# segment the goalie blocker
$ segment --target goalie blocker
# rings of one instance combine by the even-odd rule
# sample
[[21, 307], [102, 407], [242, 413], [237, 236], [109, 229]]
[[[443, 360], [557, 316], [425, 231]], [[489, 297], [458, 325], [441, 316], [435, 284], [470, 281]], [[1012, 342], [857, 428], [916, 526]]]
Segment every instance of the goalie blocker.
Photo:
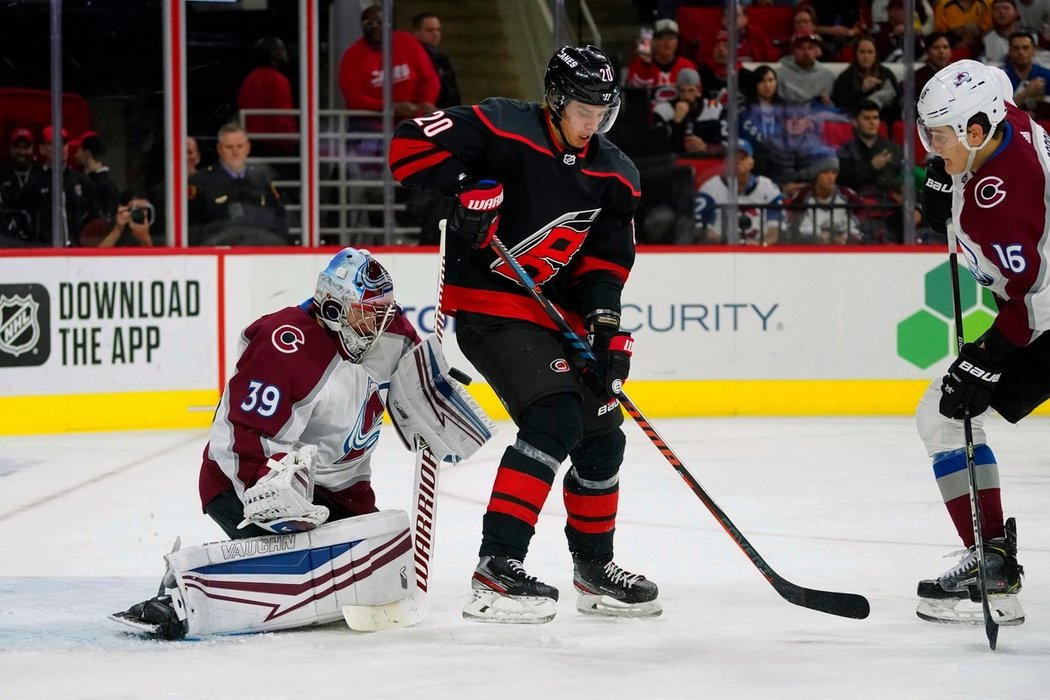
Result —
[[454, 463], [470, 457], [494, 434], [494, 424], [462, 385], [462, 373], [450, 369], [443, 354], [440, 342], [435, 335], [430, 335], [400, 360], [391, 378], [387, 401], [387, 408], [395, 429], [405, 446], [411, 450], [415, 448], [417, 437], [423, 440], [432, 452], [443, 461]]
[[109, 618], [141, 631], [172, 639], [178, 637], [280, 630], [322, 624], [344, 619], [343, 606], [368, 606], [380, 609], [411, 597], [412, 547], [407, 513], [400, 510], [388, 510], [329, 523], [307, 532], [272, 535], [208, 544], [175, 551], [165, 556], [168, 567], [160, 596]]

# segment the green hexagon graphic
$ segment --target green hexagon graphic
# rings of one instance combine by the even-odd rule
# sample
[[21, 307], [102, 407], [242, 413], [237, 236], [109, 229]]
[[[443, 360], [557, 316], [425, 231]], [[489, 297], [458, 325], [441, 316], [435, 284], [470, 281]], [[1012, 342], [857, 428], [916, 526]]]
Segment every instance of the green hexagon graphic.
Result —
[[[951, 279], [950, 261], [946, 261], [925, 275], [925, 303], [927, 307], [932, 309], [948, 319], [953, 319], [953, 287]], [[978, 286], [966, 267], [959, 265], [959, 281], [961, 306], [964, 312], [976, 305], [977, 301], [977, 290]]]
[[900, 357], [922, 369], [926, 369], [946, 356], [952, 349], [952, 338], [949, 324], [924, 309], [910, 316], [897, 325], [897, 351]]
[[981, 290], [981, 302], [984, 307], [991, 310], [996, 311], [997, 307], [994, 296], [990, 289], [984, 286]]
[[995, 316], [987, 311], [980, 308], [963, 317], [963, 321], [964, 337], [967, 342], [973, 342], [981, 335], [990, 328], [994, 320]]

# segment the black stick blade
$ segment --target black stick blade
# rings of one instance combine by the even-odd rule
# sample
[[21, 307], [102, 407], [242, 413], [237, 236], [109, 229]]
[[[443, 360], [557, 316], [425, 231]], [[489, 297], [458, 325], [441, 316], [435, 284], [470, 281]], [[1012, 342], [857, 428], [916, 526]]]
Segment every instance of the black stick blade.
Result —
[[805, 588], [782, 579], [774, 582], [774, 587], [785, 600], [794, 604], [821, 612], [854, 619], [866, 619], [870, 613], [870, 606], [868, 600], [861, 595], [848, 593], [823, 591]]

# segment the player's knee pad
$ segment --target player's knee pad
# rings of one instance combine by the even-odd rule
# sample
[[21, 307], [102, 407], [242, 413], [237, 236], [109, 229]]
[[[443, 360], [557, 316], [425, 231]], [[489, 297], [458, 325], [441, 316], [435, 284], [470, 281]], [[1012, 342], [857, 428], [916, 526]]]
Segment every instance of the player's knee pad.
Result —
[[177, 587], [168, 590], [180, 620], [185, 621], [189, 636], [288, 629], [342, 620], [342, 605], [384, 605], [410, 596], [410, 575], [413, 565], [408, 516], [401, 510], [389, 510], [328, 523], [308, 532], [266, 536], [208, 544], [180, 550], [165, 556]]
[[[963, 421], [944, 417], [939, 410], [941, 394], [941, 378], [937, 378], [930, 385], [921, 398], [917, 407], [915, 416], [917, 429], [929, 456], [962, 448], [965, 444]], [[971, 420], [974, 444], [982, 444], [986, 442], [986, 435], [983, 426], [983, 416], [974, 416]]]
[[571, 453], [572, 469], [581, 479], [592, 481], [603, 481], [613, 477], [617, 474], [622, 463], [626, 440], [623, 431], [618, 428], [608, 432], [584, 438]]
[[570, 393], [564, 392], [546, 396], [532, 403], [521, 413], [518, 423], [518, 439], [552, 458], [560, 464], [583, 437], [583, 422], [580, 397]]

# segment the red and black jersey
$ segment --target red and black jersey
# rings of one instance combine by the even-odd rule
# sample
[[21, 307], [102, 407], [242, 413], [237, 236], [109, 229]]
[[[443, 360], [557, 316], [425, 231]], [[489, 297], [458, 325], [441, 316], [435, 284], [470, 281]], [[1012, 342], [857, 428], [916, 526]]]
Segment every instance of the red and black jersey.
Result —
[[[451, 196], [461, 177], [496, 180], [505, 187], [497, 235], [574, 327], [582, 333], [582, 318], [595, 309], [620, 310], [620, 295], [635, 258], [633, 215], [640, 195], [639, 175], [633, 162], [601, 134], [593, 136], [582, 153], [560, 149], [540, 104], [504, 98], [490, 98], [477, 105], [454, 107], [399, 124], [392, 141], [389, 160], [394, 177], [403, 184]], [[553, 323], [491, 249], [475, 250], [458, 236], [450, 235], [446, 241], [443, 311], [452, 314], [459, 310], [530, 321], [553, 329]]]

